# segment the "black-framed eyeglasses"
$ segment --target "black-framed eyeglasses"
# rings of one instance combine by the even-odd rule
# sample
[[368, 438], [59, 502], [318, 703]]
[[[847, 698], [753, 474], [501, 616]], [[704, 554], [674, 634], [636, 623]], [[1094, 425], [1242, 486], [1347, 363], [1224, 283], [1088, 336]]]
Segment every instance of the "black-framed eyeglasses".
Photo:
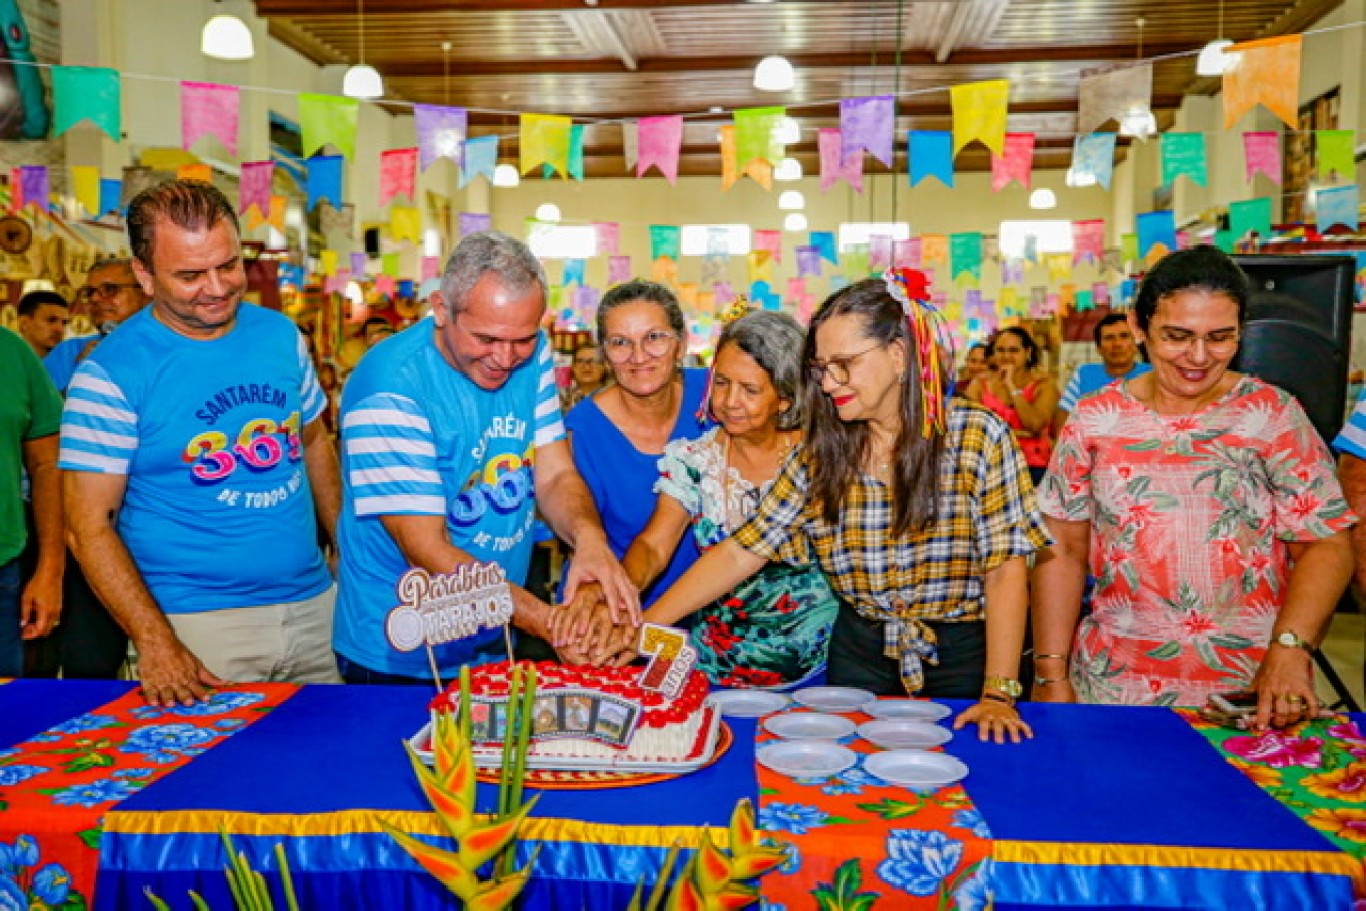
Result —
[[672, 331], [660, 330], [652, 330], [638, 341], [620, 336], [610, 336], [603, 341], [603, 348], [606, 358], [613, 363], [623, 363], [629, 360], [637, 346], [649, 357], [660, 357], [669, 352], [672, 346], [678, 339], [678, 335]]
[[814, 384], [820, 384], [827, 374], [835, 384], [842, 384], [847, 383], [850, 377], [850, 367], [856, 360], [877, 349], [883, 347], [883, 343], [878, 342], [863, 350], [844, 357], [833, 358], [823, 363], [818, 361], [807, 361], [806, 368], [808, 377]]
[[105, 282], [97, 284], [84, 286], [79, 293], [82, 298], [90, 298], [98, 295], [108, 297], [113, 296], [123, 289], [128, 288], [138, 287], [136, 282], [123, 283], [109, 282]]

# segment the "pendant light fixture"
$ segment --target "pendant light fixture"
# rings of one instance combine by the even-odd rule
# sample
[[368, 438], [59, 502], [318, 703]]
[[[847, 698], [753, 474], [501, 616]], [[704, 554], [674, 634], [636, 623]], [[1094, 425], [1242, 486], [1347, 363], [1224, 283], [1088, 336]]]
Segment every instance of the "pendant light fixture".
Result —
[[785, 217], [783, 230], [789, 232], [801, 232], [808, 230], [808, 220], [805, 214], [798, 212], [791, 212]]
[[365, 30], [363, 5], [365, 0], [357, 0], [357, 13], [359, 36], [359, 45], [358, 62], [346, 71], [343, 81], [343, 94], [350, 97], [366, 100], [382, 97], [385, 92], [382, 77], [375, 68], [365, 63]]
[[800, 191], [788, 190], [780, 194], [778, 202], [778, 209], [785, 211], [798, 211], [804, 209], [805, 205], [804, 195]]
[[233, 15], [220, 13], [211, 17], [203, 28], [201, 36], [201, 51], [204, 55], [219, 59], [237, 61], [251, 59], [254, 55], [254, 42], [250, 29], [241, 19]]
[[1236, 61], [1237, 55], [1226, 54], [1226, 49], [1234, 44], [1231, 40], [1221, 37], [1224, 33], [1223, 24], [1224, 0], [1219, 0], [1217, 21], [1216, 38], [1208, 43], [1201, 51], [1197, 59], [1196, 69], [1197, 75], [1211, 77], [1224, 75]]
[[780, 55], [772, 55], [762, 59], [755, 68], [753, 80], [754, 87], [763, 91], [779, 92], [792, 90], [795, 86], [795, 71], [791, 63], [784, 57]]
[[786, 157], [779, 161], [773, 172], [773, 179], [778, 182], [793, 182], [802, 179], [804, 173], [800, 161], [791, 157]]
[[[1144, 105], [1137, 105], [1122, 113], [1119, 118], [1119, 135], [1138, 139], [1143, 142], [1157, 131], [1156, 119], [1150, 108]], [[1141, 62], [1143, 54], [1143, 39], [1146, 20], [1139, 16], [1135, 21], [1138, 36], [1137, 41], [1136, 60]]]
[[515, 165], [504, 163], [496, 166], [492, 180], [493, 187], [506, 188], [517, 187], [520, 183], [520, 176]]

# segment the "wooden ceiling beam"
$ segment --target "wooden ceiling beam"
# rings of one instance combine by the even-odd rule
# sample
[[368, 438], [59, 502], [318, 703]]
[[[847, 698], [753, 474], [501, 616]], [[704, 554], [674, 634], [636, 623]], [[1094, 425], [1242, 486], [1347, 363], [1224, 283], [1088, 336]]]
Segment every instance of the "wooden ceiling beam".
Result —
[[[600, 0], [592, 6], [583, 0], [366, 0], [366, 15], [395, 15], [412, 14], [427, 15], [460, 12], [523, 12], [581, 10], [656, 10], [698, 7], [748, 7], [746, 0]], [[338, 14], [340, 5], [338, 0], [255, 0], [257, 15], [264, 17], [282, 16], [296, 18]], [[785, 0], [790, 5], [816, 5], [829, 0]]]

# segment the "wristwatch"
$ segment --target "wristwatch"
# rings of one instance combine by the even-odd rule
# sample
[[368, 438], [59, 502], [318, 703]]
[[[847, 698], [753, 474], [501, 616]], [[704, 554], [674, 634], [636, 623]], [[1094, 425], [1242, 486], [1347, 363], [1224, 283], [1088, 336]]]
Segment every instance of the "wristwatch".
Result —
[[1288, 630], [1284, 630], [1275, 636], [1272, 642], [1277, 645], [1288, 648], [1299, 648], [1311, 654], [1315, 652], [1315, 646], [1292, 631]]
[[[1012, 704], [1023, 694], [1023, 686], [1018, 680], [1001, 676], [989, 675], [984, 678], [984, 689], [1007, 696]], [[995, 698], [991, 693], [983, 693], [985, 697]]]

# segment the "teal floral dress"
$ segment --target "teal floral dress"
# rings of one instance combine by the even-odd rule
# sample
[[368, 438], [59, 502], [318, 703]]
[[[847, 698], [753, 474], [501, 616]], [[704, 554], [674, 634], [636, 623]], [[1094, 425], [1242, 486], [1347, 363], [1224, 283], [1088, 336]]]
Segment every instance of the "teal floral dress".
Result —
[[[805, 682], [825, 669], [830, 635], [839, 603], [817, 565], [797, 566], [773, 562], [721, 599], [698, 612], [690, 639], [699, 652], [699, 667], [717, 686], [785, 689]], [[703, 552], [721, 541], [752, 515], [769, 484], [757, 488], [728, 466], [721, 428], [713, 428], [698, 439], [670, 441], [659, 463], [661, 474], [654, 491], [674, 497], [690, 515], [696, 543]]]

